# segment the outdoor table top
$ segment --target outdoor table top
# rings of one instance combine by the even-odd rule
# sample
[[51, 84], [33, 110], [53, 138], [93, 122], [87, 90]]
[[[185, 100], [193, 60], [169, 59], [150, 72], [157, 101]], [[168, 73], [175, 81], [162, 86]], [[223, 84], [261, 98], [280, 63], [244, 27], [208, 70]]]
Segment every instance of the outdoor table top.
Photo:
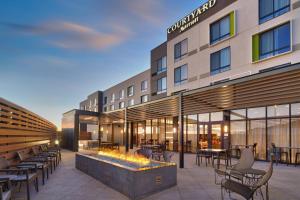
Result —
[[160, 145], [141, 145], [142, 148], [156, 148], [160, 147]]
[[209, 148], [205, 149], [198, 149], [198, 151], [207, 152], [215, 153], [226, 152], [226, 149], [220, 149]]

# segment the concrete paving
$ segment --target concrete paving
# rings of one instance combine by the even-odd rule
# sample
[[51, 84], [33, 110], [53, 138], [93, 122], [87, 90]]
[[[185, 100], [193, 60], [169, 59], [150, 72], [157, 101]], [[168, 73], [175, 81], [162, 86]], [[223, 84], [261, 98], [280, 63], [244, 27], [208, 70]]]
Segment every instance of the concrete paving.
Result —
[[[125, 196], [117, 192], [74, 168], [74, 162], [75, 155], [73, 152], [63, 151], [62, 157], [63, 161], [57, 170], [51, 176], [44, 186], [41, 185], [40, 190], [37, 194], [32, 187], [32, 199], [36, 200], [117, 200], [127, 199]], [[220, 190], [220, 186], [214, 185], [214, 171], [211, 166], [207, 167], [204, 164], [200, 167], [195, 164], [195, 155], [191, 154], [186, 154], [185, 158], [186, 164], [184, 169], [178, 169], [178, 185], [169, 189], [155, 194], [146, 198], [146, 200], [192, 200], [199, 199], [208, 200], [221, 199]], [[270, 200], [295, 200], [300, 199], [300, 166], [296, 167], [281, 164], [274, 167], [274, 173], [270, 182]], [[265, 162], [255, 162], [255, 168], [266, 169], [268, 164]], [[16, 193], [15, 198], [19, 200], [22, 195], [24, 187], [21, 192]], [[178, 154], [173, 159], [176, 163], [178, 160]], [[233, 195], [234, 199], [241, 199], [240, 197]], [[259, 196], [255, 196], [255, 199], [263, 199]], [[226, 199], [229, 199], [227, 194]]]

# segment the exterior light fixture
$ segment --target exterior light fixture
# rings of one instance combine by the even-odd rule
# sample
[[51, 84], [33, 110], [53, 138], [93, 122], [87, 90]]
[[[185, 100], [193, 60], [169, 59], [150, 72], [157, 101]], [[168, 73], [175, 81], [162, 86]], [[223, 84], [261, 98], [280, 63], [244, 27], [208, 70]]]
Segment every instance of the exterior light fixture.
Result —
[[224, 132], [227, 133], [228, 133], [228, 126], [226, 124], [224, 127]]
[[59, 143], [60, 143], [58, 139], [56, 139], [54, 143], [56, 144], [54, 145], [59, 145]]

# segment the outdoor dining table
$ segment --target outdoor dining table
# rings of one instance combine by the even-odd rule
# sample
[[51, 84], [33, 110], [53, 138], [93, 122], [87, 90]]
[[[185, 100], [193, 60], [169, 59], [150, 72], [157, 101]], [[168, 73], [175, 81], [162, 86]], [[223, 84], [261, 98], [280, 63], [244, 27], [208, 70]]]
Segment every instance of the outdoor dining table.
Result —
[[207, 153], [211, 155], [211, 156], [216, 155], [218, 159], [218, 167], [220, 164], [220, 154], [225, 153], [226, 153], [226, 151], [228, 150], [224, 149], [209, 148], [205, 149], [198, 149], [197, 153]]

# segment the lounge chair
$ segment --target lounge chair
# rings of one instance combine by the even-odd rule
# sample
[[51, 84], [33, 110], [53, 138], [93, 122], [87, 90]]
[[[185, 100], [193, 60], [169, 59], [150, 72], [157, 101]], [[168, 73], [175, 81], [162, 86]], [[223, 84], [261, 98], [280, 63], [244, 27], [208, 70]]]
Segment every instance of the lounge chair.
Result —
[[42, 180], [43, 186], [45, 183], [45, 174], [47, 174], [47, 180], [49, 177], [49, 168], [48, 159], [45, 157], [32, 157], [28, 152], [27, 154], [25, 150], [21, 151], [18, 151], [17, 154], [19, 158], [21, 163], [24, 164], [36, 164], [38, 171], [39, 169], [42, 173]]
[[30, 183], [34, 182], [35, 188], [35, 189], [38, 193], [39, 189], [38, 181], [37, 166], [34, 164], [22, 164], [11, 166], [10, 166], [8, 161], [4, 158], [0, 158], [0, 173], [3, 173], [0, 177], [5, 178], [9, 178], [10, 180], [11, 181], [17, 183], [21, 183], [20, 184], [24, 182], [26, 183], [27, 195], [27, 200], [30, 200]]

